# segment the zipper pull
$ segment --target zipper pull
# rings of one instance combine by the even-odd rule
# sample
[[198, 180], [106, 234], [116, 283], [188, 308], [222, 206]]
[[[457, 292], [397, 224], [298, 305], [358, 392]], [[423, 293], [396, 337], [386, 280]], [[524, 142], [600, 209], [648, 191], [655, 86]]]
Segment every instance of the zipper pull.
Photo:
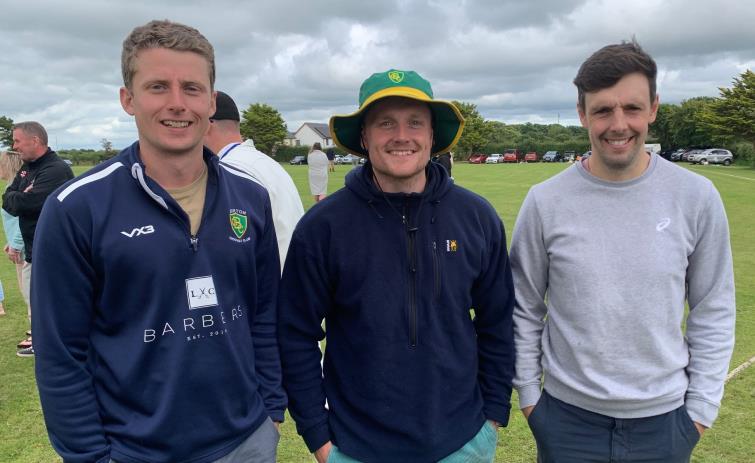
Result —
[[196, 252], [198, 249], [198, 238], [195, 236], [191, 236], [190, 241], [192, 249]]

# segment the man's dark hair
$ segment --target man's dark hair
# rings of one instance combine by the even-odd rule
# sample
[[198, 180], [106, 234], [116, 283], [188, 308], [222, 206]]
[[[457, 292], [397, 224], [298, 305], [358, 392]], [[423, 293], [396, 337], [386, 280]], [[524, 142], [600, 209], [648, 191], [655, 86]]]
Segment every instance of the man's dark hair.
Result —
[[603, 47], [587, 59], [581, 66], [576, 77], [573, 82], [578, 90], [578, 101], [580, 108], [585, 109], [585, 93], [598, 91], [613, 86], [626, 75], [639, 72], [648, 78], [650, 92], [649, 96], [651, 103], [656, 99], [656, 86], [657, 66], [652, 57], [643, 50], [634, 38], [630, 42], [624, 42]]

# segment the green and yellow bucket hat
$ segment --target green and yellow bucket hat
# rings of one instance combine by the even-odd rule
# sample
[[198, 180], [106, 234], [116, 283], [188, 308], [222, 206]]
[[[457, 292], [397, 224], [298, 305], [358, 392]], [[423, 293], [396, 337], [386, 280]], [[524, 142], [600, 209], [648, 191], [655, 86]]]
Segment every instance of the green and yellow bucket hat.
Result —
[[359, 110], [352, 114], [332, 116], [329, 123], [330, 132], [336, 145], [349, 152], [362, 156], [367, 156], [367, 152], [361, 145], [361, 139], [362, 119], [368, 106], [381, 99], [394, 96], [403, 97], [425, 102], [429, 105], [433, 115], [434, 129], [432, 155], [448, 152], [457, 144], [464, 128], [464, 119], [458, 108], [450, 102], [441, 100], [434, 100], [430, 83], [414, 71], [404, 71], [392, 69], [385, 72], [373, 74], [361, 84], [359, 99]]

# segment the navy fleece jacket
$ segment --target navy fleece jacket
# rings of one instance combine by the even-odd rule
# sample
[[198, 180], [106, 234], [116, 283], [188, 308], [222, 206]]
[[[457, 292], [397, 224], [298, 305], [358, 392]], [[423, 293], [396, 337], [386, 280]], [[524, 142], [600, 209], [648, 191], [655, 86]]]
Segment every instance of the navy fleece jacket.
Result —
[[[349, 173], [345, 187], [312, 208], [298, 224], [289, 251], [279, 292], [279, 338], [284, 382], [296, 427], [312, 452], [330, 440], [344, 453], [363, 462], [434, 462], [459, 449], [476, 434], [486, 419], [508, 423], [514, 362], [512, 316], [514, 296], [503, 225], [492, 206], [479, 196], [453, 184], [442, 166], [428, 163], [426, 188], [422, 194], [383, 194], [374, 187], [370, 163]], [[323, 373], [317, 341], [324, 339], [323, 318], [328, 331]]]

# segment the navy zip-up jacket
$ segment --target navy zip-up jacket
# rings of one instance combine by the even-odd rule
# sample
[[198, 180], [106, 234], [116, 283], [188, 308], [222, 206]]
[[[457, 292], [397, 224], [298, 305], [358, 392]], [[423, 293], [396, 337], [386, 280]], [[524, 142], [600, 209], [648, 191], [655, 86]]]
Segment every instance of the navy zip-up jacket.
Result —
[[188, 216], [164, 189], [145, 174], [137, 142], [114, 158], [57, 189], [45, 204], [37, 227], [32, 292], [34, 341], [37, 381], [46, 424], [53, 446], [66, 462], [182, 462], [210, 462], [232, 451], [268, 417], [282, 422], [287, 399], [280, 383], [280, 365], [276, 339], [276, 298], [280, 265], [267, 192], [239, 170], [219, 165], [216, 155], [205, 149], [203, 158], [209, 169], [203, 218], [196, 236], [191, 236]]
[[[290, 245], [279, 292], [278, 330], [284, 385], [289, 397], [289, 409], [310, 451], [314, 451], [330, 440], [344, 453], [362, 462], [434, 462], [454, 452], [475, 436], [487, 418], [507, 425], [514, 363], [512, 315], [514, 296], [503, 225], [492, 206], [479, 196], [453, 184], [442, 166], [428, 163], [426, 188], [422, 194], [382, 194], [373, 184], [370, 162], [348, 174], [345, 187], [313, 207], [299, 222]], [[327, 335], [324, 370], [321, 374], [318, 341], [325, 338], [321, 320], [325, 320]]]

